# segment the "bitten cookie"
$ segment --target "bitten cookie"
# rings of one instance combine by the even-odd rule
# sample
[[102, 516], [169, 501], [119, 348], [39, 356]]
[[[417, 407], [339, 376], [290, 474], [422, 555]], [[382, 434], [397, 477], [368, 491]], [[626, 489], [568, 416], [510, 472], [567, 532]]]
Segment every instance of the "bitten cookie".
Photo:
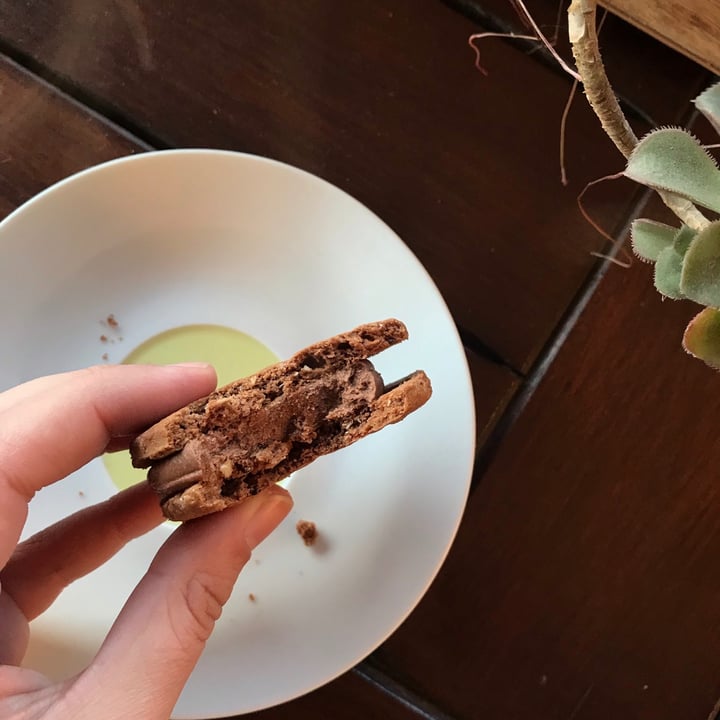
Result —
[[408, 338], [406, 327], [397, 319], [364, 324], [351, 331], [311, 345], [290, 358], [227, 385], [163, 419], [133, 440], [130, 450], [134, 467], [149, 468], [148, 481], [159, 496], [163, 512], [169, 519], [183, 521], [221, 510], [259, 492], [323, 455], [336, 451], [405, 417], [428, 401], [432, 392], [429, 379], [422, 370], [386, 386], [368, 358]]

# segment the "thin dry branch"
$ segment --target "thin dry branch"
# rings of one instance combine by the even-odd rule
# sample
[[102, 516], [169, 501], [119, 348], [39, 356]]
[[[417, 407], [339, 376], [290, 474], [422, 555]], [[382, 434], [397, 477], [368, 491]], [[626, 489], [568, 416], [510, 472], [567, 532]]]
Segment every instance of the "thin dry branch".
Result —
[[[569, 36], [578, 72], [582, 80], [586, 96], [593, 110], [599, 119], [605, 132], [624, 156], [628, 158], [638, 142], [637, 138], [622, 111], [606, 74], [599, 49], [596, 26], [596, 0], [572, 0], [568, 9], [568, 26]], [[694, 229], [700, 229], [708, 224], [707, 218], [688, 200], [670, 193], [660, 192], [659, 194], [663, 201], [683, 223]]]

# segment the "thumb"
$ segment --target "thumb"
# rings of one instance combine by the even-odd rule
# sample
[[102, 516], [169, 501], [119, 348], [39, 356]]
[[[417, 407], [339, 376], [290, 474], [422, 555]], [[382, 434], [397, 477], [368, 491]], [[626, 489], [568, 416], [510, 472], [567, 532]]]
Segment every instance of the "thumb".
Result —
[[[160, 549], [149, 569], [128, 600], [91, 666], [77, 679], [74, 696], [83, 699], [82, 717], [167, 719], [199, 657], [228, 598], [239, 573], [249, 559], [252, 551], [285, 517], [293, 505], [289, 493], [277, 486], [273, 486], [258, 495], [219, 513], [189, 522], [177, 529]], [[101, 700], [103, 707], [92, 707]]]

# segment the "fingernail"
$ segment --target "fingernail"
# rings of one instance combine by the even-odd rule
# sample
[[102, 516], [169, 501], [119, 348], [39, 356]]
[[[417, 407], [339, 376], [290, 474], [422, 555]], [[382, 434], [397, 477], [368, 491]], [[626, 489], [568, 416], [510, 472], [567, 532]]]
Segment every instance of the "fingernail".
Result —
[[212, 367], [210, 363], [204, 362], [183, 362], [179, 363], [175, 363], [167, 365], [167, 367], [175, 367], [198, 368], [208, 368]]
[[244, 529], [244, 537], [248, 547], [252, 550], [260, 544], [282, 521], [287, 515], [293, 505], [292, 500], [286, 492], [278, 493], [266, 491], [252, 500], [258, 504], [251, 511], [250, 516], [247, 520]]

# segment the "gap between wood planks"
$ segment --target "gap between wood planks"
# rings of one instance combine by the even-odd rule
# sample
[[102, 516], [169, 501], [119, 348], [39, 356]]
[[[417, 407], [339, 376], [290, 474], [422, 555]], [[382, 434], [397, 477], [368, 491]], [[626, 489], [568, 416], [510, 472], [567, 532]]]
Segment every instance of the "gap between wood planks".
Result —
[[97, 120], [108, 126], [118, 134], [136, 144], [138, 148], [146, 151], [168, 149], [171, 145], [111, 107], [108, 103], [79, 87], [63, 76], [33, 58], [29, 54], [21, 52], [0, 38], [0, 57], [11, 66], [37, 83]]

